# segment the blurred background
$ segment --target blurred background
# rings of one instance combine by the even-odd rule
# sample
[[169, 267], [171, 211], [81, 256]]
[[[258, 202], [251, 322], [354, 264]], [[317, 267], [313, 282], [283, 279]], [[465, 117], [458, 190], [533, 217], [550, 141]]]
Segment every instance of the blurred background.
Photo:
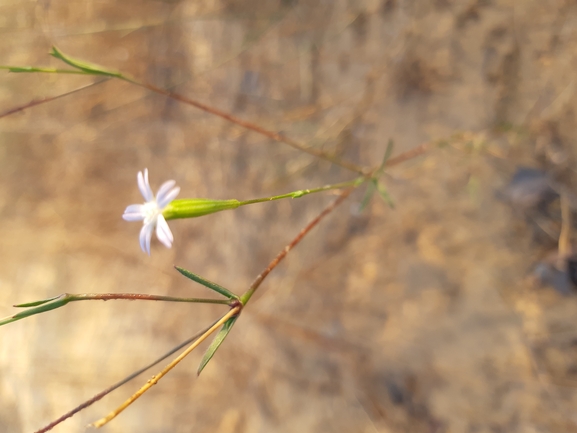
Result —
[[[566, 0], [315, 0], [187, 0], [127, 1], [0, 0], [0, 64], [63, 66], [47, 54], [53, 44], [72, 56], [112, 68], [219, 108], [363, 166], [378, 165], [391, 138], [397, 154], [427, 142], [439, 144], [426, 154], [396, 167], [383, 179], [397, 205], [393, 211], [377, 196], [363, 212], [358, 211], [364, 191], [358, 191], [319, 226], [272, 272], [200, 379], [195, 374], [203, 350], [194, 353], [102, 432], [577, 432], [577, 304], [568, 275], [556, 259], [561, 224], [558, 194], [571, 198], [575, 183], [577, 3]], [[0, 118], [0, 317], [14, 313], [12, 305], [69, 292], [137, 292], [178, 296], [204, 296], [207, 291], [172, 270], [175, 263], [239, 293], [333, 196], [324, 194], [252, 206], [197, 219], [170, 222], [176, 241], [169, 251], [154, 240], [150, 258], [138, 248], [139, 224], [120, 219], [126, 205], [141, 202], [135, 174], [147, 166], [154, 191], [167, 178], [182, 186], [180, 197], [254, 198], [351, 179], [354, 174], [185, 105], [120, 81], [92, 77], [0, 73], [0, 113], [39, 99], [90, 86], [66, 97]], [[113, 301], [78, 303], [0, 328], [0, 432], [33, 432], [174, 346], [223, 314], [223, 307]], [[120, 404], [158, 370], [160, 365], [52, 430], [76, 433]]]

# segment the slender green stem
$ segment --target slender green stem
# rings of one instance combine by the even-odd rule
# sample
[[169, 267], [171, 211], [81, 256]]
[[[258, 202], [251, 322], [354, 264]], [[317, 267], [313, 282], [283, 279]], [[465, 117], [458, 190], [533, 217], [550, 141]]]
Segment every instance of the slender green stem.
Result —
[[288, 198], [298, 198], [310, 194], [324, 191], [351, 188], [356, 188], [370, 178], [362, 176], [350, 181], [309, 189], [295, 191], [280, 195], [241, 201], [235, 199], [227, 200], [215, 200], [202, 198], [173, 200], [163, 211], [163, 215], [166, 220], [189, 218], [193, 218], [230, 209], [235, 209], [241, 206], [258, 203], [268, 202]]
[[313, 193], [331, 190], [342, 189], [350, 187], [356, 187], [363, 183], [367, 179], [364, 177], [360, 177], [350, 181], [329, 185], [316, 188], [301, 190], [296, 191], [285, 194], [263, 198], [252, 199], [252, 200], [241, 201], [238, 205], [242, 206], [250, 204], [259, 203], [277, 200], [287, 198], [299, 198], [305, 195]]

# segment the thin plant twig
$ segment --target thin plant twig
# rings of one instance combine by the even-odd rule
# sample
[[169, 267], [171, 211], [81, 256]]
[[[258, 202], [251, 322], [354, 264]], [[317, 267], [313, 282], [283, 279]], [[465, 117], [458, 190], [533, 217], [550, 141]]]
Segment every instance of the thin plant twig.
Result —
[[71, 302], [91, 300], [137, 300], [160, 301], [170, 302], [199, 303], [232, 305], [230, 299], [185, 298], [155, 295], [128, 293], [81, 294], [69, 294], [65, 293], [51, 298], [34, 302], [15, 305], [20, 308], [31, 307], [7, 317], [0, 319], [0, 326], [24, 319], [33, 315], [39, 314], [59, 308], [64, 306]]
[[106, 424], [117, 416], [153, 386], [165, 375], [177, 365], [208, 337], [230, 318], [238, 314], [241, 310], [241, 306], [237, 305], [224, 315], [199, 337], [183, 352], [170, 363], [159, 373], [153, 377], [133, 395], [117, 408], [105, 417], [92, 424], [93, 427], [100, 428]]
[[154, 361], [138, 370], [111, 386], [100, 392], [76, 407], [34, 433], [45, 433], [51, 430], [57, 425], [84, 409], [90, 406], [121, 386], [127, 383], [149, 369], [153, 367], [184, 347], [192, 343], [214, 325], [216, 321], [213, 324], [199, 332], [185, 341], [174, 347], [169, 351]]
[[337, 199], [331, 203], [316, 217], [303, 228], [299, 233], [268, 265], [255, 279], [248, 290], [240, 297], [240, 300], [244, 306], [256, 291], [264, 280], [273, 269], [285, 258], [289, 251], [293, 249], [323, 218], [331, 212], [347, 198], [354, 190], [354, 188], [349, 188], [341, 193]]
[[109, 80], [109, 78], [105, 78], [67, 92], [57, 95], [44, 97], [39, 99], [35, 99], [23, 105], [15, 107], [4, 112], [0, 113], [0, 118], [6, 117], [29, 108], [49, 102], [68, 96], [86, 89], [93, 86], [97, 85]]
[[430, 148], [434, 146], [435, 142], [427, 142], [418, 146], [389, 159], [388, 160], [385, 165], [385, 167], [390, 167], [401, 163], [414, 158], [423, 154], [427, 152]]
[[158, 87], [148, 83], [142, 82], [125, 77], [120, 77], [129, 82], [154, 92], [195, 107], [201, 110], [224, 119], [228, 121], [267, 137], [275, 141], [285, 143], [292, 147], [308, 154], [328, 161], [334, 164], [358, 173], [363, 175], [367, 174], [367, 170], [360, 166], [351, 162], [346, 161], [316, 149], [308, 147], [299, 142], [288, 137], [283, 134], [266, 129], [254, 123], [243, 120], [224, 111], [179, 94]]
[[198, 303], [229, 304], [230, 301], [226, 299], [189, 298], [173, 297], [169, 296], [134, 293], [87, 293], [85, 294], [67, 294], [71, 302], [75, 301], [96, 300], [101, 300], [105, 301], [110, 300], [143, 300], [158, 301], [173, 302]]

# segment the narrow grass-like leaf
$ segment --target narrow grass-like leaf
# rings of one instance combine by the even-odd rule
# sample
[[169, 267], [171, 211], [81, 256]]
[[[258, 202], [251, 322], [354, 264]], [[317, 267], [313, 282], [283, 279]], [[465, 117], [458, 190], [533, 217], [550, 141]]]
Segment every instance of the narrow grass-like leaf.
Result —
[[50, 55], [86, 73], [90, 74], [99, 75], [103, 75], [120, 78], [124, 78], [124, 76], [119, 72], [107, 69], [99, 65], [94, 64], [73, 58], [67, 55], [62, 52], [57, 48], [53, 45]]
[[391, 208], [395, 208], [394, 202], [392, 198], [386, 189], [382, 184], [375, 180], [375, 184], [378, 192], [381, 197]]
[[14, 305], [14, 307], [21, 308], [25, 308], [38, 306], [66, 296], [65, 294], [62, 294], [46, 299], [31, 302]]
[[0, 65], [0, 69], [7, 70], [10, 72], [19, 73], [52, 73], [75, 74], [87, 74], [87, 72], [80, 70], [72, 70], [64, 69], [50, 68], [27, 66], [10, 66]]
[[381, 163], [379, 167], [375, 173], [375, 177], [379, 177], [382, 173], [385, 167], [388, 160], [392, 154], [393, 150], [394, 144], [392, 139], [389, 139], [385, 153], [385, 154]]
[[389, 139], [383, 159], [378, 169], [374, 171], [369, 183], [364, 197], [360, 206], [359, 211], [363, 211], [370, 201], [376, 190], [386, 203], [392, 208], [394, 207], [394, 202], [384, 187], [379, 183], [378, 179], [384, 171], [388, 160], [392, 154], [394, 145], [393, 141]]
[[212, 358], [232, 328], [239, 316], [232, 317], [225, 322], [222, 327], [211, 343], [204, 355], [199, 366], [197, 373], [199, 375], [208, 363]]
[[183, 275], [188, 278], [214, 291], [215, 291], [229, 299], [239, 299], [238, 296], [227, 289], [217, 284], [207, 280], [189, 271], [179, 267], [175, 265], [175, 269]]
[[370, 179], [370, 182], [368, 183], [366, 191], [362, 201], [359, 207], [359, 212], [361, 212], [366, 208], [372, 197], [374, 193], [377, 189], [376, 182], [374, 179]]
[[0, 326], [20, 320], [30, 316], [38, 314], [62, 307], [67, 304], [72, 300], [70, 296], [65, 294], [59, 296], [45, 302], [37, 306], [20, 312], [13, 315], [0, 320]]

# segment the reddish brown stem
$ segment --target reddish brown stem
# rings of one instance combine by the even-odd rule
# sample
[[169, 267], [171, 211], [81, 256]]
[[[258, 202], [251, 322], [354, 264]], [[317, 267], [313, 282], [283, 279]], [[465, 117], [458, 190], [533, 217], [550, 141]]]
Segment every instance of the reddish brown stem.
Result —
[[33, 100], [21, 106], [16, 107], [8, 110], [0, 114], [0, 118], [2, 118], [10, 115], [41, 104], [53, 101], [61, 98], [78, 92], [85, 89], [96, 85], [108, 80], [110, 78], [106, 78], [84, 86], [78, 88], [68, 92], [59, 95], [46, 97], [38, 99]]
[[240, 299], [243, 304], [246, 304], [251, 297], [256, 291], [263, 281], [274, 268], [285, 258], [289, 251], [293, 249], [323, 218], [331, 212], [347, 198], [355, 188], [351, 188], [342, 192], [338, 198], [330, 204], [315, 218], [305, 226], [293, 240], [272, 260], [264, 271], [257, 276], [246, 293], [242, 295]]
[[241, 119], [221, 110], [207, 105], [179, 94], [171, 92], [147, 83], [142, 83], [137, 81], [127, 80], [132, 83], [140, 86], [156, 93], [161, 94], [175, 100], [188, 104], [208, 113], [215, 115], [240, 126], [258, 133], [273, 140], [287, 144], [294, 148], [316, 157], [324, 159], [342, 167], [361, 174], [367, 174], [366, 170], [362, 167], [350, 162], [342, 160], [336, 157], [321, 151], [306, 146], [280, 133], [268, 130], [250, 122]]
[[194, 303], [208, 303], [229, 305], [231, 301], [220, 299], [190, 298], [183, 298], [166, 296], [132, 293], [104, 293], [102, 294], [81, 294], [69, 295], [72, 301], [95, 300], [101, 300], [105, 301], [110, 300], [141, 300], [160, 301]]
[[423, 154], [427, 152], [434, 144], [434, 142], [427, 142], [400, 154], [394, 157], [389, 159], [385, 165], [385, 167], [393, 166], [414, 158]]
[[98, 401], [116, 389], [130, 381], [170, 356], [182, 348], [188, 345], [197, 339], [202, 335], [216, 323], [216, 320], [214, 323], [207, 327], [177, 346], [173, 348], [162, 356], [146, 366], [138, 370], [115, 384], [95, 395], [94, 396], [39, 430], [34, 433], [45, 433], [49, 431], [57, 425]]

